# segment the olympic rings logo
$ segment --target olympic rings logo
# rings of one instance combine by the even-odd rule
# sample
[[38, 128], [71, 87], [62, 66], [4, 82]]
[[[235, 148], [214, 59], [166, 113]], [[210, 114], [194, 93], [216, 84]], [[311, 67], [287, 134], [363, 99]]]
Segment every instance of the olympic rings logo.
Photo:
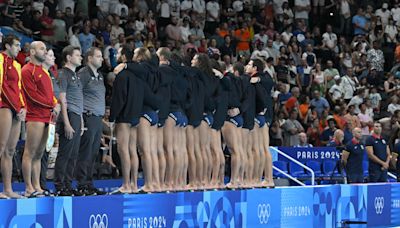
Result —
[[381, 214], [383, 213], [384, 205], [384, 197], [375, 197], [374, 203], [376, 214]]
[[259, 204], [258, 207], [258, 217], [261, 225], [262, 224], [267, 224], [271, 213], [271, 208], [270, 204]]
[[108, 226], [108, 216], [105, 214], [101, 214], [103, 215], [98, 214], [96, 215], [92, 214], [89, 219], [89, 228], [107, 228]]

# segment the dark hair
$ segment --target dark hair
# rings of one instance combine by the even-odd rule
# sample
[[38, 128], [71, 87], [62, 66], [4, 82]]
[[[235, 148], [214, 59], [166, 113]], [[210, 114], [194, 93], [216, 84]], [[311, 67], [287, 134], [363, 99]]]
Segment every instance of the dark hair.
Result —
[[6, 44], [9, 44], [7, 45], [12, 46], [14, 41], [15, 40], [20, 41], [20, 38], [13, 34], [9, 34], [5, 36], [2, 41], [2, 49], [5, 50], [6, 50]]
[[257, 67], [257, 72], [262, 72], [264, 69], [264, 62], [262, 60], [258, 59], [252, 59], [253, 63], [253, 66]]
[[274, 58], [272, 57], [268, 57], [266, 60], [267, 63], [270, 63], [274, 61]]
[[133, 50], [126, 44], [122, 46], [121, 52], [121, 56], [125, 56], [128, 61], [131, 61], [133, 58]]
[[198, 57], [198, 63], [199, 63], [197, 67], [203, 72], [210, 76], [210, 75], [214, 75], [208, 55], [207, 55], [203, 53], [199, 53], [195, 55], [199, 56]]
[[73, 52], [76, 50], [80, 51], [80, 48], [75, 46], [69, 45], [65, 47], [62, 51], [62, 59], [64, 63], [64, 65], [67, 61], [67, 55], [72, 56]]
[[180, 66], [181, 64], [182, 66], [183, 62], [182, 56], [176, 53], [172, 53], [170, 61], [171, 61]]
[[244, 65], [242, 63], [238, 62], [236, 62], [233, 66], [233, 70], [236, 71], [240, 72], [239, 73], [239, 75], [243, 75], [244, 73]]
[[93, 57], [95, 53], [96, 49], [97, 50], [101, 52], [101, 49], [97, 47], [92, 47], [88, 49], [85, 55], [85, 61], [87, 64], [89, 56]]
[[214, 59], [210, 59], [210, 64], [212, 68], [217, 70], [221, 72], [223, 71], [221, 66], [219, 62], [218, 61]]

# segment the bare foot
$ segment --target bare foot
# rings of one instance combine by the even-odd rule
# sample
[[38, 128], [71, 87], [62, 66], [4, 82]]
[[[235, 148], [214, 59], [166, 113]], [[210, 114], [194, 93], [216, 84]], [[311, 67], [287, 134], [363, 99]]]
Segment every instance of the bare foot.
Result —
[[15, 199], [19, 199], [24, 198], [24, 197], [14, 192], [4, 192], [4, 195], [10, 198]]
[[6, 195], [2, 193], [0, 193], [0, 199], [9, 199], [11, 198]]

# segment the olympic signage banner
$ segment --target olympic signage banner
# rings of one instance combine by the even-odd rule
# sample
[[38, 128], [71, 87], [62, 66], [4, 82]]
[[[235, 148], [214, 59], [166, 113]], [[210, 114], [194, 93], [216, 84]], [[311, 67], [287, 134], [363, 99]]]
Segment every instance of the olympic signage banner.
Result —
[[[291, 157], [299, 161], [304, 163], [308, 161], [317, 161], [321, 162], [325, 160], [331, 160], [336, 161], [340, 159], [340, 152], [334, 147], [278, 147], [279, 151], [280, 150]], [[288, 159], [280, 155], [279, 154], [278, 159], [279, 160], [288, 161]]]
[[256, 189], [236, 191], [220, 191], [171, 193], [86, 197], [63, 197], [14, 200], [0, 200], [0, 227], [78, 227], [101, 228], [116, 227], [141, 228], [176, 227], [301, 227], [334, 227], [343, 226], [342, 221], [365, 222], [370, 227], [377, 227], [400, 226], [400, 184], [384, 184], [340, 185], [295, 187], [268, 189]]

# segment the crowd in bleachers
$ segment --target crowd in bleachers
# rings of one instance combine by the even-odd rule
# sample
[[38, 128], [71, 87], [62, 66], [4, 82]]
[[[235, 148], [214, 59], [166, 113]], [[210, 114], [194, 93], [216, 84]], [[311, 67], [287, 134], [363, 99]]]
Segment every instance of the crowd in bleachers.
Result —
[[[92, 46], [101, 47], [104, 55], [103, 71], [109, 73], [117, 63], [117, 50], [127, 44], [130, 48], [145, 47], [153, 51], [162, 46], [166, 46], [183, 57], [190, 56], [194, 53], [205, 53], [226, 66], [227, 71], [232, 71], [232, 64], [238, 61], [246, 62], [250, 58], [273, 58], [266, 69], [276, 80], [276, 88], [273, 95], [275, 102], [275, 119], [271, 129], [271, 137], [272, 145], [295, 146], [299, 139], [289, 140], [287, 136], [289, 130], [284, 123], [289, 117], [288, 113], [295, 107], [298, 111], [298, 119], [311, 144], [315, 146], [326, 145], [333, 133], [324, 132], [329, 118], [335, 118], [337, 128], [345, 129], [350, 117], [357, 117], [352, 127], [359, 126], [365, 129], [364, 134], [368, 134], [374, 120], [390, 116], [398, 109], [398, 78], [395, 51], [397, 41], [400, 7], [397, 1], [371, 1], [363, 2], [354, 0], [296, 1], [277, 0], [273, 1], [172, 1], [118, 1], [114, 0], [92, 1], [17, 1], [0, 2], [2, 7], [0, 25], [10, 27], [27, 35], [47, 41], [56, 46], [70, 44], [81, 47], [83, 55]], [[19, 60], [21, 64], [25, 64], [26, 49], [22, 49]], [[365, 104], [364, 116], [359, 110]], [[315, 91], [319, 91], [320, 98], [316, 95]]]
[[[269, 131], [271, 146], [328, 146], [339, 140], [342, 147], [352, 141], [354, 128], [361, 128], [361, 141], [365, 143], [373, 133], [374, 123], [382, 123], [382, 135], [386, 140], [392, 152], [396, 152], [397, 144], [400, 137], [400, 64], [400, 41], [398, 33], [400, 28], [400, 4], [398, 0], [387, 1], [331, 0], [256, 0], [250, 1], [152, 0], [118, 1], [114, 0], [78, 1], [68, 0], [0, 1], [0, 26], [11, 28], [37, 40], [43, 40], [54, 47], [56, 56], [60, 56], [62, 48], [69, 44], [80, 48], [83, 55], [92, 47], [98, 47], [103, 51], [104, 62], [100, 70], [106, 75], [106, 103], [110, 106], [112, 85], [115, 75], [113, 71], [118, 63], [117, 53], [120, 48], [125, 47], [131, 50], [142, 47], [148, 48], [153, 54], [161, 47], [167, 47], [188, 65], [196, 53], [203, 53], [217, 61], [223, 74], [232, 73], [236, 63], [246, 64], [251, 59], [261, 59], [266, 63], [264, 71], [274, 79], [275, 87], [271, 95], [274, 101], [272, 122]], [[28, 48], [23, 48], [17, 59], [23, 66], [29, 58]]]

